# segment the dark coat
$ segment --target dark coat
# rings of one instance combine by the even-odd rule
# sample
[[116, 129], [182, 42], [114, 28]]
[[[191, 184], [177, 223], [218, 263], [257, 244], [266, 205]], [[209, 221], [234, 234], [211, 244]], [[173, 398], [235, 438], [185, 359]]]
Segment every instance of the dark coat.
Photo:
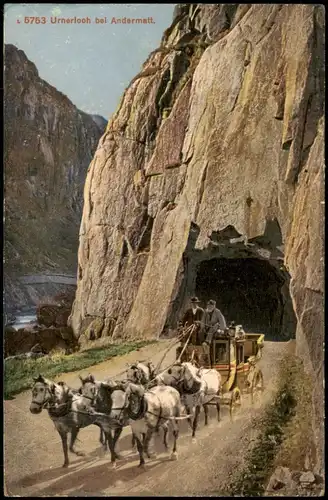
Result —
[[[182, 320], [182, 325], [188, 327], [192, 325], [197, 321], [201, 322], [203, 321], [204, 311], [203, 309], [197, 306], [195, 313], [195, 315], [191, 307], [185, 313]], [[190, 342], [195, 345], [201, 345], [202, 341], [204, 340], [204, 336], [201, 332], [201, 328], [199, 325], [194, 331], [191, 338], [190, 337]], [[188, 337], [189, 334], [185, 335]]]
[[191, 307], [185, 313], [182, 320], [182, 325], [185, 326], [189, 326], [193, 325], [195, 321], [202, 321], [204, 313], [203, 309], [197, 306], [195, 313], [195, 315]]

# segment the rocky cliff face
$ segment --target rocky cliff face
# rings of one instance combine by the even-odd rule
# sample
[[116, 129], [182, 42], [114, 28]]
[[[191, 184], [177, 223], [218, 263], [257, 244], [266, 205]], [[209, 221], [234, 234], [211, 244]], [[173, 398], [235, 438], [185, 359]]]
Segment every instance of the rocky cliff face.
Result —
[[[238, 316], [236, 295], [232, 295], [230, 303], [226, 301], [227, 290], [243, 291], [238, 284], [247, 265], [249, 279], [253, 284], [253, 300], [248, 309], [264, 311], [274, 331], [296, 331], [298, 349], [314, 379], [318, 436], [322, 436], [323, 324], [323, 201], [324, 7], [316, 5], [181, 5], [177, 6], [172, 26], [164, 33], [160, 48], [153, 52], [126, 91], [100, 142], [87, 175], [84, 194], [85, 198], [80, 237], [77, 293], [70, 321], [77, 336], [81, 335], [92, 321], [102, 321], [102, 335], [156, 337], [166, 328], [174, 327], [189, 294], [205, 290], [213, 297], [209, 275], [217, 272], [216, 283], [222, 282], [221, 290], [215, 290], [220, 306], [233, 309]], [[230, 272], [233, 263], [241, 267]]]
[[5, 247], [8, 294], [12, 286], [12, 278], [18, 274], [28, 274], [44, 270], [76, 271], [76, 253], [78, 245], [78, 235], [83, 203], [83, 187], [87, 169], [107, 122], [101, 117], [88, 115], [77, 109], [67, 97], [39, 77], [37, 69], [21, 50], [12, 45], [5, 45], [5, 214], [6, 218], [5, 231]]

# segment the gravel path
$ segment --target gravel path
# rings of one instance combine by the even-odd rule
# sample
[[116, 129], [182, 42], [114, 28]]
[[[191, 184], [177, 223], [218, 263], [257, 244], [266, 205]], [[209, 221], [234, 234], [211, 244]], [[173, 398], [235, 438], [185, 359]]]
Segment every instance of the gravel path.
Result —
[[[98, 440], [100, 431], [94, 426], [80, 430], [77, 448], [86, 453], [85, 457], [70, 456], [71, 463], [68, 469], [62, 469], [63, 456], [60, 438], [46, 412], [36, 416], [28, 412], [31, 396], [30, 391], [21, 394], [11, 401], [5, 401], [5, 483], [8, 496], [96, 496], [199, 495], [224, 494], [224, 487], [233, 471], [242, 465], [246, 450], [256, 436], [254, 417], [262, 412], [265, 402], [270, 399], [275, 383], [276, 369], [281, 358], [294, 343], [265, 342], [262, 359], [259, 365], [263, 370], [266, 389], [262, 403], [258, 408], [251, 407], [249, 397], [244, 397], [242, 408], [234, 422], [230, 422], [227, 408], [222, 407], [222, 423], [216, 423], [214, 407], [210, 409], [209, 425], [205, 427], [201, 416], [196, 443], [192, 442], [187, 422], [181, 422], [181, 431], [178, 443], [178, 461], [171, 462], [161, 442], [162, 438], [156, 437], [154, 447], [157, 453], [157, 459], [147, 460], [145, 470], [138, 469], [138, 454], [131, 451], [131, 436], [129, 427], [125, 429], [117, 446], [122, 458], [116, 470], [111, 470], [109, 454], [104, 455]], [[158, 344], [145, 347], [139, 350], [89, 368], [80, 372], [82, 374], [92, 373], [99, 379], [115, 375], [124, 370], [126, 363], [151, 357], [156, 364], [162, 356], [163, 349], [169, 344], [167, 340]], [[79, 387], [78, 373], [69, 373], [59, 377], [73, 387]], [[174, 360], [174, 348], [165, 358], [165, 365]]]

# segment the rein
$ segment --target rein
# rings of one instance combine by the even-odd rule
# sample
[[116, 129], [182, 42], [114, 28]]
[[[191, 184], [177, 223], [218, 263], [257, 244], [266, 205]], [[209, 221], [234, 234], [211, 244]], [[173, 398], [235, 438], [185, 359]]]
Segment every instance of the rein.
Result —
[[37, 405], [43, 409], [49, 409], [50, 407], [50, 402], [51, 401], [47, 400], [42, 403], [40, 403], [36, 401], [33, 400], [30, 402], [36, 405]]
[[[122, 417], [122, 413], [124, 412], [125, 406], [119, 407], [111, 407], [110, 410], [109, 414], [105, 413], [96, 412], [94, 409], [97, 403], [97, 399], [99, 398], [99, 389], [98, 389], [94, 397], [92, 397], [85, 395], [81, 394], [82, 397], [84, 397], [92, 402], [90, 410], [86, 413], [89, 415], [97, 417], [105, 418], [112, 421], [112, 423], [117, 424], [115, 425], [120, 426], [119, 423]], [[120, 413], [116, 416], [111, 416], [112, 411], [120, 411]], [[82, 413], [81, 411], [77, 410], [71, 410], [76, 412], [77, 413]], [[120, 390], [124, 390], [122, 389], [117, 389]]]
[[[187, 328], [187, 330], [182, 333], [178, 334], [177, 337], [173, 339], [169, 346], [164, 349], [164, 350], [159, 352], [164, 352], [164, 354], [162, 358], [153, 371], [152, 375], [154, 378], [149, 381], [145, 386], [146, 387], [151, 383], [155, 381], [156, 379], [156, 373], [170, 349], [176, 344], [183, 340], [183, 338], [189, 330], [189, 328], [193, 328], [193, 324], [192, 326]], [[126, 373], [127, 373], [127, 369], [123, 371], [118, 373], [110, 378], [112, 380], [117, 378]], [[151, 358], [147, 358], [147, 359], [141, 362], [146, 363], [148, 360], [151, 361]]]
[[[176, 364], [177, 360], [176, 360], [171, 364], [156, 375], [155, 375], [157, 370], [161, 364], [164, 358], [168, 351], [168, 350], [172, 348], [171, 344], [160, 362], [156, 367], [153, 373], [154, 378], [150, 380], [146, 383], [144, 387], [147, 389], [152, 384], [155, 382], [158, 377], [163, 383], [163, 381], [161, 378], [161, 374], [163, 373]], [[187, 339], [178, 359], [180, 360], [183, 353], [187, 346], [192, 334], [195, 327], [195, 325], [190, 325], [192, 326], [188, 327], [186, 331], [185, 331], [177, 337], [176, 342], [175, 340], [176, 343], [183, 339], [188, 331], [190, 331], [190, 333]]]
[[69, 401], [65, 402], [67, 403], [61, 403], [60, 405], [56, 406], [57, 405], [52, 405], [47, 408], [48, 410], [49, 415], [52, 417], [58, 418], [66, 416], [70, 411], [71, 402]]
[[[184, 420], [189, 418], [193, 415], [189, 415], [177, 417], [162, 417], [162, 408], [160, 404], [160, 413], [156, 414], [148, 410], [148, 405], [147, 401], [143, 395], [141, 399], [140, 409], [137, 415], [132, 415], [128, 410], [128, 418], [132, 420], [139, 420], [143, 418], [147, 413], [153, 415], [158, 418], [158, 423], [157, 421], [156, 427], [158, 427], [160, 419], [167, 420]], [[126, 425], [123, 425], [118, 422], [118, 418], [115, 418], [107, 414], [94, 411], [86, 412], [78, 410], [70, 410], [70, 412], [79, 413], [87, 415], [92, 417], [93, 416], [97, 418], [104, 418], [111, 421], [111, 427], [123, 427]], [[111, 408], [111, 412], [116, 410], [120, 410], [119, 419], [126, 408], [125, 406], [123, 407]]]

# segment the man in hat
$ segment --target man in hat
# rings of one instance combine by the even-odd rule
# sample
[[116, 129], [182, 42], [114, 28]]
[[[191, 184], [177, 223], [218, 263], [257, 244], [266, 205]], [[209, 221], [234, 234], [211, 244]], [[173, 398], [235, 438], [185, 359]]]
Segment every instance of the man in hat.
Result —
[[213, 339], [218, 330], [225, 331], [227, 327], [225, 319], [223, 315], [220, 310], [216, 308], [216, 302], [213, 300], [209, 300], [203, 317], [201, 330], [205, 335], [205, 341], [202, 343], [205, 356], [211, 365], [210, 354], [210, 347]]
[[194, 324], [199, 324], [196, 322], [200, 322], [203, 320], [204, 310], [200, 307], [199, 306], [200, 300], [196, 297], [192, 297], [190, 300], [190, 306], [185, 313], [182, 320], [182, 325], [188, 327]]
[[[201, 329], [201, 324], [203, 320], [204, 310], [199, 306], [200, 300], [196, 297], [192, 297], [190, 300], [190, 306], [185, 313], [181, 322], [180, 321], [180, 326], [187, 328], [195, 324], [195, 328], [191, 338], [189, 341], [190, 342], [195, 345], [201, 345], [203, 339], [199, 337]], [[188, 337], [190, 332], [188, 332], [185, 338], [182, 339], [182, 346], [177, 349], [177, 355], [178, 357], [183, 348], [185, 342]]]

